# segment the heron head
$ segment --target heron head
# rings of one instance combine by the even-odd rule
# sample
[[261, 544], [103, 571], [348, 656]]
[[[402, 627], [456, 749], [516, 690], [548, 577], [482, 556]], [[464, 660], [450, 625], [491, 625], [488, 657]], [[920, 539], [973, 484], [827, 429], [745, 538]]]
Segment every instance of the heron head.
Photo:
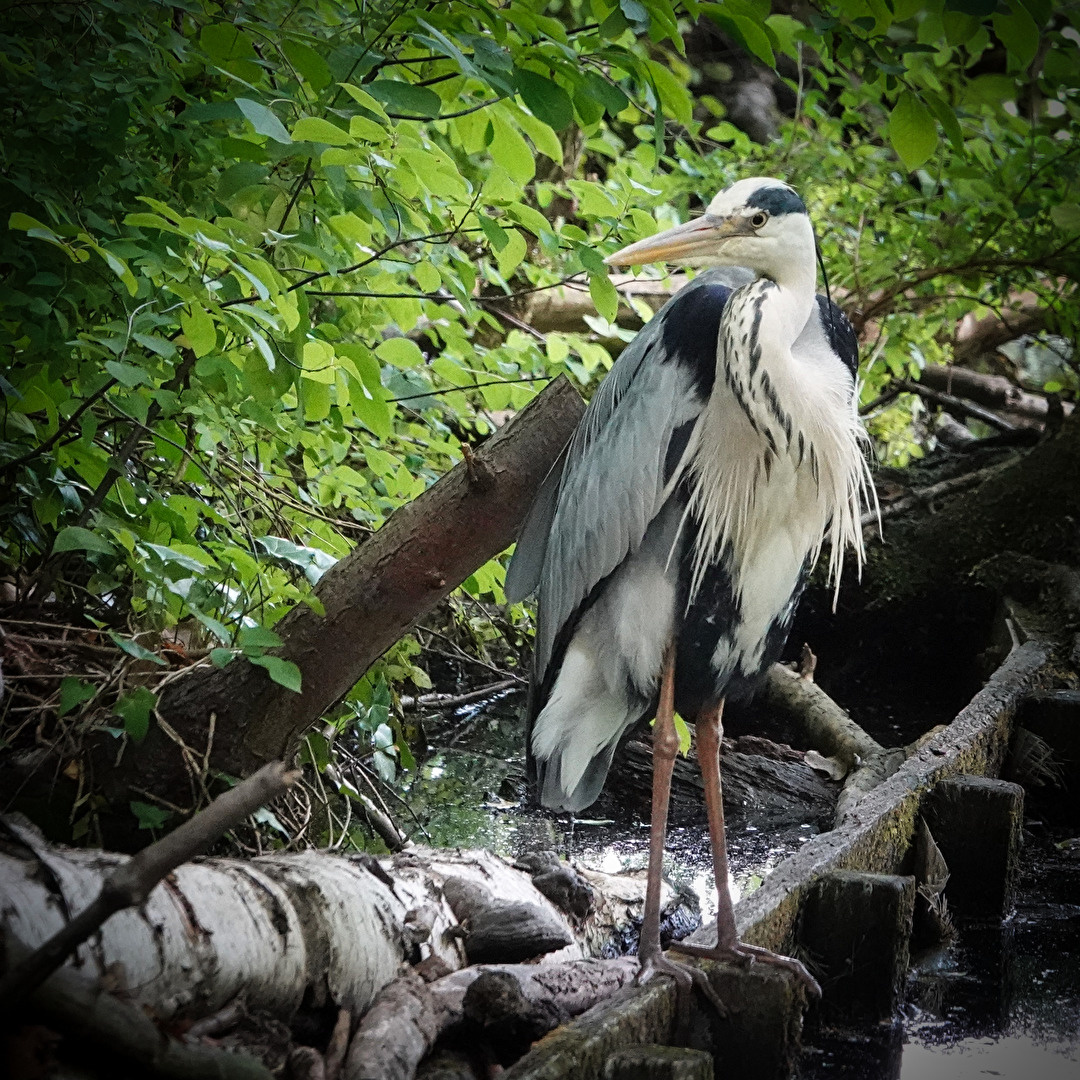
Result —
[[812, 267], [815, 250], [814, 238], [806, 208], [798, 194], [787, 184], [772, 178], [755, 177], [739, 181], [715, 196], [704, 215], [625, 247], [604, 259], [608, 265], [626, 267], [655, 262], [664, 262], [699, 268], [715, 266], [743, 266], [770, 277], [782, 276], [786, 264], [808, 257]]

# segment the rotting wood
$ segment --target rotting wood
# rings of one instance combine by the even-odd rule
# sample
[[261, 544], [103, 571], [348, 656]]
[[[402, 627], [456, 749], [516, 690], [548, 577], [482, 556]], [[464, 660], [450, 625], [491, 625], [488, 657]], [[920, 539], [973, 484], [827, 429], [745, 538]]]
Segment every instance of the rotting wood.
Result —
[[[833, 819], [838, 792], [837, 785], [814, 771], [806, 762], [803, 754], [792, 751], [791, 757], [767, 756], [754, 750], [749, 753], [733, 747], [737, 744], [725, 741], [721, 762], [725, 808], [733, 821], [744, 821], [762, 830], [806, 823], [827, 827]], [[622, 804], [632, 801], [648, 810], [652, 762], [651, 745], [643, 739], [633, 738], [620, 747], [612, 767], [613, 784], [607, 797]], [[671, 820], [676, 824], [704, 820], [703, 782], [693, 751], [686, 756], [677, 758], [673, 773]]]
[[817, 1007], [820, 1016], [831, 1024], [888, 1021], [900, 1005], [907, 972], [916, 888], [914, 877], [840, 870], [824, 874], [814, 884], [802, 909], [799, 932], [800, 949], [823, 988], [823, 998]]
[[[761, 887], [736, 905], [736, 922], [743, 940], [782, 952], [793, 949], [795, 919], [809, 883], [820, 874], [835, 868], [895, 874], [912, 841], [923, 797], [937, 782], [960, 774], [996, 775], [1005, 760], [1016, 714], [1021, 702], [1047, 667], [1052, 649], [1041, 641], [1031, 641], [1014, 650], [975, 697], [952, 722], [927, 741], [897, 771], [863, 799], [848, 824], [813, 838], [769, 875]], [[715, 927], [705, 927], [690, 938], [706, 945], [714, 939]]]
[[[419, 1064], [443, 1032], [456, 1025], [465, 1027], [457, 1041], [478, 1046], [481, 1038], [525, 1043], [516, 1047], [518, 1052], [561, 1022], [587, 1010], [633, 980], [638, 966], [634, 957], [609, 960], [582, 960], [553, 964], [469, 967], [427, 984], [409, 972], [383, 989], [371, 1010], [361, 1019], [349, 1049], [345, 1080], [411, 1080]], [[485, 995], [475, 993], [487, 981], [494, 985]]]
[[669, 1043], [673, 1032], [676, 993], [669, 979], [657, 979], [643, 987], [627, 987], [593, 1007], [572, 1023], [561, 1026], [539, 1041], [529, 1053], [501, 1074], [500, 1080], [565, 1080], [568, 1076], [580, 1080], [598, 1080], [611, 1053], [627, 1045], [647, 1043]]
[[[154, 724], [140, 747], [129, 746], [122, 762], [115, 768], [115, 742], [101, 743], [98, 774], [109, 797], [127, 804], [131, 782], [181, 806], [192, 800], [192, 763], [208, 753], [207, 769], [245, 776], [270, 759], [290, 756], [299, 737], [364, 674], [370, 664], [479, 566], [511, 543], [538, 486], [575, 427], [585, 406], [566, 378], [559, 378], [474, 453], [474, 472], [482, 466], [491, 483], [473, 484], [462, 462], [416, 499], [396, 511], [374, 535], [325, 573], [313, 592], [326, 614], [300, 603], [274, 626], [284, 645], [275, 654], [298, 665], [303, 679], [301, 693], [288, 692], [270, 680], [265, 670], [239, 658], [222, 671], [208, 666], [195, 667], [165, 687], [156, 710], [167, 726]], [[209, 717], [216, 714], [214, 742], [208, 747]]]
[[609, 1056], [605, 1064], [603, 1080], [714, 1080], [713, 1061], [711, 1055], [692, 1049], [651, 1044], [621, 1049]]
[[950, 911], [958, 917], [999, 919], [1007, 915], [1013, 906], [1023, 823], [1024, 792], [1020, 785], [994, 778], [964, 775], [949, 779], [937, 785], [927, 798], [924, 813], [927, 826], [950, 872], [943, 891]]
[[861, 799], [899, 768], [906, 756], [903, 749], [885, 748], [867, 733], [814, 682], [779, 664], [774, 664], [768, 671], [761, 690], [761, 702], [767, 708], [779, 711], [798, 726], [812, 746], [825, 756], [838, 758], [847, 769], [843, 789], [836, 804], [834, 823], [840, 825], [850, 819]]

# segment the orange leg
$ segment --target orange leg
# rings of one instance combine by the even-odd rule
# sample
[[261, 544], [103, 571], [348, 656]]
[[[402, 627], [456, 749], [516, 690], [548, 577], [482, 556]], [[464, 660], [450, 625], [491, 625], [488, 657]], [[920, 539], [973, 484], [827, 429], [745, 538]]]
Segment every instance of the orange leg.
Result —
[[790, 971], [804, 984], [813, 996], [820, 997], [820, 987], [800, 961], [754, 946], [739, 942], [730, 892], [720, 767], [723, 701], [715, 708], [704, 712], [696, 718], [697, 753], [703, 780], [718, 900], [717, 913], [717, 945], [709, 947], [674, 942], [672, 948], [690, 955], [743, 964], [760, 962]]
[[653, 779], [649, 858], [644, 912], [638, 951], [641, 966], [637, 982], [644, 983], [657, 974], [666, 974], [674, 977], [678, 989], [680, 1025], [685, 1031], [689, 1018], [689, 994], [695, 983], [723, 1016], [727, 1013], [703, 972], [696, 968], [674, 962], [663, 954], [660, 942], [660, 905], [662, 881], [662, 868], [673, 767], [678, 750], [678, 738], [674, 722], [674, 644], [666, 650], [657, 711], [653, 733]]

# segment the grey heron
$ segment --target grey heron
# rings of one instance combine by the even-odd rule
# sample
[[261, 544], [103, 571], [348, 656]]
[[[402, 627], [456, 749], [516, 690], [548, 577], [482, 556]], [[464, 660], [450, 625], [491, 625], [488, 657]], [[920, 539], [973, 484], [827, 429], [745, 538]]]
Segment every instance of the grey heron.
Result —
[[827, 541], [829, 577], [838, 584], [846, 548], [862, 563], [861, 508], [870, 490], [864, 432], [856, 411], [857, 338], [839, 307], [817, 292], [817, 245], [805, 204], [791, 186], [770, 177], [740, 180], [714, 197], [703, 216], [623, 248], [605, 260], [616, 267], [665, 262], [706, 269], [669, 301], [627, 347], [595, 394], [572, 438], [538, 492], [520, 535], [506, 581], [506, 596], [514, 601], [538, 590], [538, 612], [529, 709], [528, 752], [542, 802], [548, 807], [579, 812], [598, 797], [620, 738], [629, 727], [655, 714], [653, 794], [646, 904], [639, 949], [643, 979], [663, 970], [688, 986], [688, 971], [662, 955], [659, 934], [661, 869], [672, 770], [678, 746], [673, 710], [695, 722], [718, 896], [717, 946], [681, 946], [683, 952], [746, 963], [755, 960], [786, 967], [815, 989], [817, 984], [798, 961], [739, 942], [729, 889], [719, 762], [724, 700], [746, 695], [783, 648], [807, 574]]

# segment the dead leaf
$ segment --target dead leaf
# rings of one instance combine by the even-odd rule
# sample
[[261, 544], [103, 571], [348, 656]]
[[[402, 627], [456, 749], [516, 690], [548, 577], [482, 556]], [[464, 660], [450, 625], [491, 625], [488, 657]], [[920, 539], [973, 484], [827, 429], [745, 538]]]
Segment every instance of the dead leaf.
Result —
[[838, 757], [827, 757], [814, 750], [809, 750], [804, 755], [804, 761], [811, 768], [816, 771], [825, 773], [829, 778], [835, 781], [843, 780], [848, 771], [847, 765]]

